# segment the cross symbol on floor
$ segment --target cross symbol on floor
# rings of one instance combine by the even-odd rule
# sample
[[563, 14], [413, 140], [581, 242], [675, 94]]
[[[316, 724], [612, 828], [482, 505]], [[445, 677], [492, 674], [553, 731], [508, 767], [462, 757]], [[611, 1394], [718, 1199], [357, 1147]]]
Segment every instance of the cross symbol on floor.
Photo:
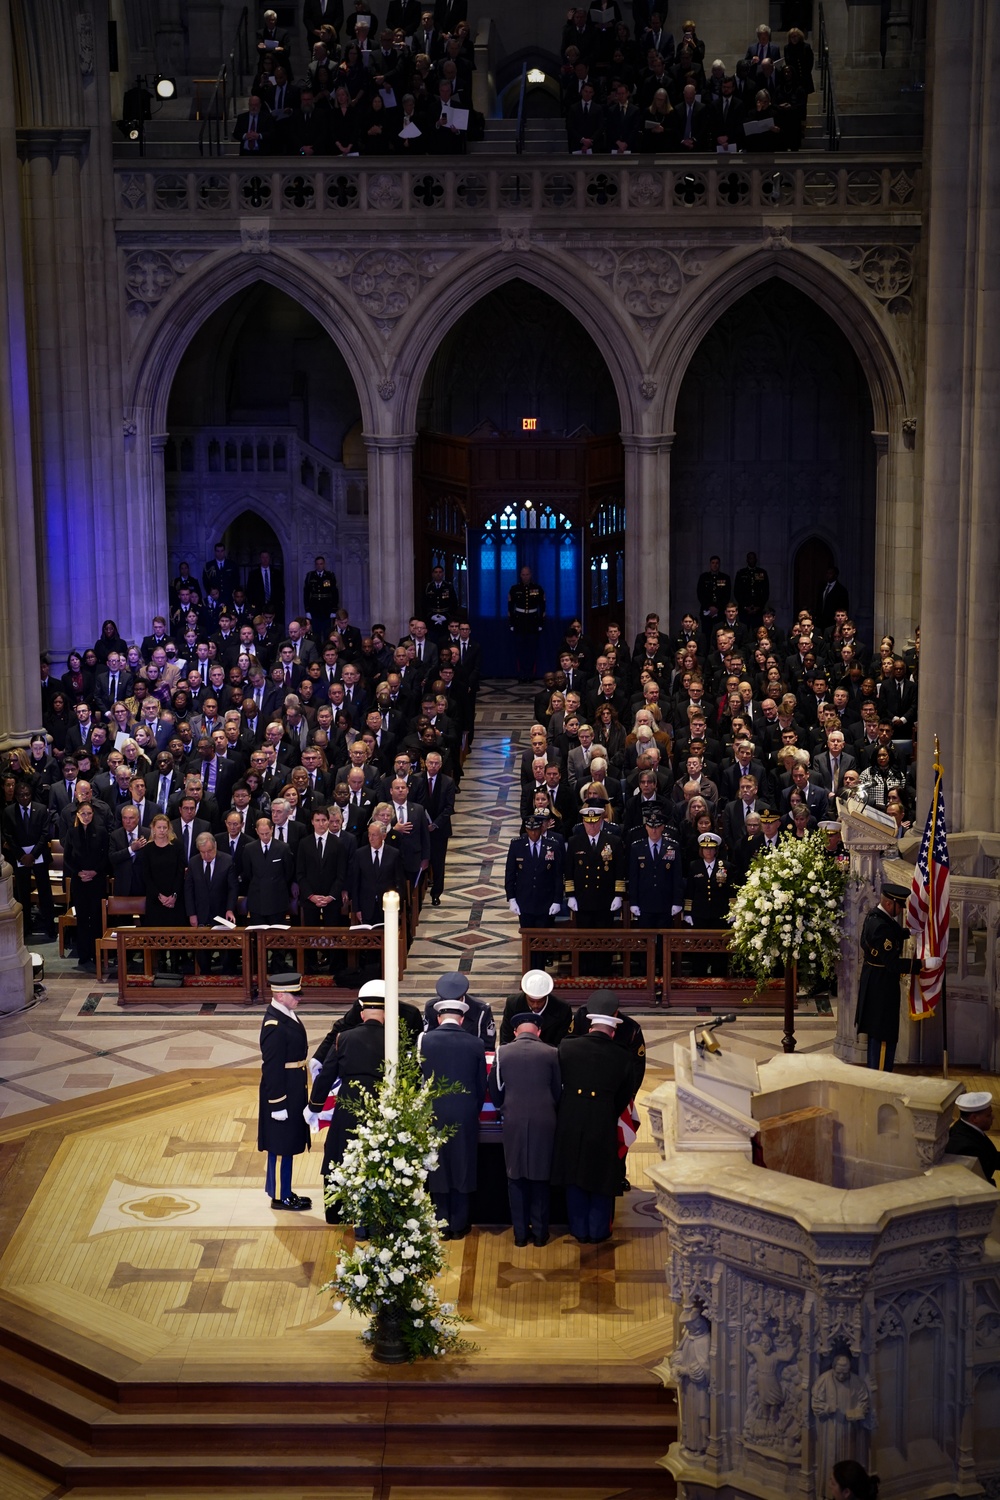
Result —
[[240, 1141], [189, 1141], [182, 1137], [173, 1135], [169, 1137], [162, 1154], [164, 1160], [183, 1154], [235, 1153], [235, 1159], [227, 1170], [213, 1173], [213, 1178], [257, 1178], [262, 1170], [257, 1144], [258, 1121], [255, 1117], [238, 1117], [236, 1122], [244, 1127]]
[[663, 1268], [641, 1269], [618, 1269], [615, 1263], [615, 1254], [624, 1241], [611, 1240], [599, 1245], [581, 1245], [579, 1267], [561, 1267], [551, 1269], [520, 1267], [508, 1262], [499, 1262], [496, 1289], [503, 1291], [531, 1282], [557, 1286], [569, 1284], [579, 1285], [580, 1295], [578, 1303], [562, 1312], [570, 1315], [616, 1313], [625, 1316], [632, 1316], [635, 1310], [622, 1307], [617, 1303], [616, 1290], [617, 1284], [664, 1284], [667, 1277]]
[[244, 1246], [257, 1244], [253, 1239], [195, 1239], [188, 1242], [201, 1246], [201, 1255], [197, 1266], [184, 1268], [143, 1268], [124, 1261], [119, 1262], [108, 1284], [110, 1290], [138, 1283], [191, 1283], [185, 1301], [165, 1310], [169, 1313], [212, 1314], [233, 1314], [240, 1310], [226, 1304], [223, 1296], [231, 1282], [255, 1283], [278, 1282], [306, 1289], [310, 1288], [315, 1262], [308, 1262], [282, 1269], [270, 1269], [234, 1266], [237, 1252]]

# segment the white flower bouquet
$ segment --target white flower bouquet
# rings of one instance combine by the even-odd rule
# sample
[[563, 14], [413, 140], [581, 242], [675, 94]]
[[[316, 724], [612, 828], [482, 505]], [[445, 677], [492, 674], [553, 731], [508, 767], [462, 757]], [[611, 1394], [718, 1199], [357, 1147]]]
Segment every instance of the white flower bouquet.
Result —
[[426, 1186], [428, 1172], [437, 1164], [437, 1151], [451, 1129], [436, 1126], [433, 1114], [434, 1099], [456, 1087], [425, 1082], [415, 1057], [402, 1055], [391, 1083], [383, 1077], [375, 1091], [363, 1091], [357, 1108], [358, 1130], [346, 1147], [343, 1162], [333, 1167], [324, 1192], [327, 1205], [338, 1204], [346, 1221], [366, 1226], [370, 1237], [339, 1257], [334, 1278], [321, 1289], [333, 1293], [337, 1309], [345, 1304], [371, 1320], [362, 1337], [369, 1344], [375, 1340], [375, 1321], [390, 1311], [395, 1317], [408, 1360], [439, 1356], [471, 1347], [459, 1336], [461, 1321], [453, 1304], [442, 1303], [433, 1284], [444, 1264], [434, 1208]]
[[806, 983], [833, 975], [840, 951], [844, 897], [847, 881], [847, 869], [828, 855], [826, 838], [817, 831], [803, 838], [782, 838], [772, 854], [761, 850], [751, 864], [747, 879], [732, 904], [728, 919], [733, 931], [731, 950], [736, 966], [755, 977], [758, 991], [785, 966], [793, 962]]

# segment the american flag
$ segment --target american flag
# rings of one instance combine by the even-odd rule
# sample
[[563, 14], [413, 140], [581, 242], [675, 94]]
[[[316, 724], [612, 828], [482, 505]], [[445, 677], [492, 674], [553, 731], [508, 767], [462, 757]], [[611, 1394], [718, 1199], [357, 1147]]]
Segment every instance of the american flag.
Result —
[[906, 909], [907, 925], [914, 939], [916, 955], [924, 963], [937, 957], [941, 962], [924, 969], [911, 987], [910, 1012], [913, 1019], [923, 1019], [934, 1014], [943, 989], [948, 942], [950, 915], [950, 868], [942, 780], [942, 767], [936, 763], [934, 790]]

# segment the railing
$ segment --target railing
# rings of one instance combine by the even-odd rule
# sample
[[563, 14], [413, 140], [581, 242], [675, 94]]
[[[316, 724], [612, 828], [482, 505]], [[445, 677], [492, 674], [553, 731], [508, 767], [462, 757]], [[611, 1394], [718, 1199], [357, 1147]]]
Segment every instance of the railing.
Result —
[[840, 151], [841, 131], [837, 106], [832, 61], [828, 38], [823, 0], [819, 0], [817, 37], [820, 73], [828, 151]]
[[245, 221], [258, 216], [265, 236], [270, 222], [294, 215], [301, 229], [335, 217], [339, 229], [375, 216], [386, 225], [404, 220], [426, 223], [447, 219], [470, 224], [471, 215], [500, 214], [515, 206], [563, 227], [568, 213], [578, 211], [590, 219], [644, 221], [661, 228], [665, 216], [758, 222], [761, 211], [807, 212], [811, 218], [894, 214], [918, 226], [922, 195], [920, 153], [897, 153], [887, 160], [861, 156], [832, 163], [826, 153], [799, 153], [790, 157], [742, 159], [637, 157], [587, 161], [561, 156], [501, 160], [433, 161], [400, 167], [391, 161], [345, 165], [334, 161], [304, 165], [300, 158], [259, 163], [236, 158], [202, 168], [185, 161], [119, 164], [114, 168], [117, 229], [179, 228], [195, 219], [208, 230], [222, 219]]
[[[657, 929], [631, 928], [583, 929], [561, 924], [552, 928], [522, 930], [522, 969], [547, 966], [558, 994], [579, 1001], [596, 989], [610, 987], [638, 1006], [704, 1011], [730, 1011], [736, 1006], [775, 1012], [785, 1006], [785, 980], [772, 980], [756, 995], [754, 979], [732, 976], [727, 972], [731, 935], [728, 931], [685, 928]], [[689, 973], [683, 973], [683, 960], [688, 959]], [[699, 969], [719, 971], [701, 974], [692, 972]]]
[[232, 103], [234, 121], [238, 110], [238, 100], [242, 97], [246, 80], [250, 70], [248, 29], [249, 23], [248, 7], [244, 6], [239, 19], [230, 52], [220, 68], [210, 102], [198, 136], [199, 156], [208, 155], [221, 156], [223, 152], [223, 139], [228, 136], [229, 108]]
[[528, 65], [525, 61], [522, 66], [516, 121], [515, 150], [517, 155], [522, 155], [524, 151], [526, 120], [525, 106], [526, 102], [527, 80]]

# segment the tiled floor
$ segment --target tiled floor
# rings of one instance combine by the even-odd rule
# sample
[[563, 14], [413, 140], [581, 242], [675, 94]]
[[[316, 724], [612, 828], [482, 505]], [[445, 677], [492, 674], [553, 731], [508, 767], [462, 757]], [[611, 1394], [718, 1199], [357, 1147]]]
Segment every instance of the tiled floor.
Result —
[[[256, 1065], [260, 1014], [221, 1005], [205, 1008], [197, 1003], [167, 1012], [121, 1013], [114, 988], [79, 978], [71, 960], [59, 961], [54, 944], [42, 948], [48, 972], [43, 999], [26, 1013], [0, 1020], [0, 1115], [7, 1116], [181, 1068]], [[532, 690], [509, 682], [486, 684], [480, 696], [476, 740], [465, 767], [449, 854], [445, 892], [440, 908], [425, 905], [402, 985], [402, 997], [423, 1007], [439, 974], [451, 967], [469, 974], [473, 994], [491, 1002], [498, 1016], [506, 995], [517, 987], [521, 969], [517, 923], [503, 899], [503, 872], [508, 844], [519, 828], [519, 760], [530, 723]], [[688, 1031], [691, 1019], [670, 1015], [644, 1018], [649, 1061], [663, 1067], [671, 1064], [673, 1042]], [[752, 1040], [762, 1060], [780, 1050], [781, 1025], [777, 1017], [741, 1022], [741, 1033]], [[830, 1047], [835, 1033], [835, 1018], [800, 1017], [797, 1023], [800, 1050]], [[329, 1009], [304, 1004], [301, 1014], [317, 1040], [328, 1024]]]

